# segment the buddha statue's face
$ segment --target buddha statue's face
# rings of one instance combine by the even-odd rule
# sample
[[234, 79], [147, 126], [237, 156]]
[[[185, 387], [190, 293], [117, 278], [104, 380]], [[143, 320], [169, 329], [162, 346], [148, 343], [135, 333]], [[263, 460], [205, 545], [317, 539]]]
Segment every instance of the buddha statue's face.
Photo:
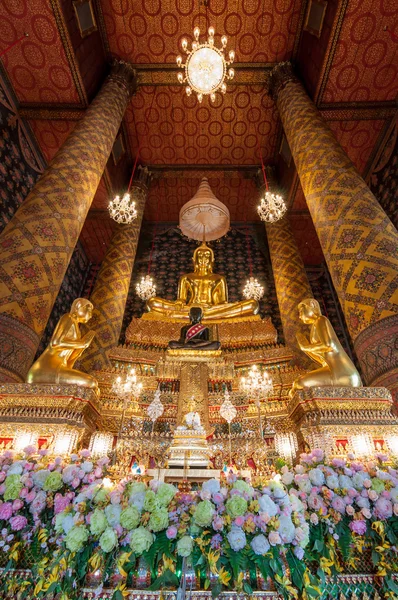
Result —
[[195, 267], [198, 267], [200, 271], [207, 272], [211, 269], [212, 265], [212, 254], [210, 250], [200, 250], [196, 252], [195, 263]]
[[312, 324], [318, 318], [321, 313], [320, 312], [319, 304], [314, 299], [309, 299], [301, 302], [298, 306], [299, 317], [302, 322], [306, 324]]
[[75, 301], [72, 306], [71, 312], [79, 322], [86, 323], [91, 319], [93, 311], [93, 304], [86, 300], [81, 301]]

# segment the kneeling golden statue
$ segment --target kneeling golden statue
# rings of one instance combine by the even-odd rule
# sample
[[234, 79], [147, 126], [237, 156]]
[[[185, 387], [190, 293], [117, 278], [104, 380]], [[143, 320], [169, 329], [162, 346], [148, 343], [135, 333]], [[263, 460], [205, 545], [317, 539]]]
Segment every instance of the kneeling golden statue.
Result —
[[362, 383], [359, 373], [341, 345], [333, 328], [328, 318], [322, 315], [319, 304], [314, 298], [304, 300], [298, 305], [299, 317], [303, 323], [311, 325], [309, 341], [302, 333], [297, 335], [298, 344], [303, 352], [322, 367], [308, 372], [296, 379], [290, 391], [290, 396], [293, 396], [296, 390], [312, 387], [337, 386], [352, 387], [361, 387]]
[[158, 316], [159, 320], [163, 318], [170, 320], [189, 320], [189, 313], [192, 306], [202, 307], [204, 321], [211, 321], [254, 316], [259, 312], [259, 306], [257, 300], [248, 300], [232, 303], [228, 302], [227, 284], [225, 277], [219, 274], [213, 273], [214, 257], [213, 250], [204, 243], [195, 249], [193, 256], [194, 272], [182, 276], [179, 281], [177, 301], [169, 301], [156, 296], [147, 301], [148, 312]]
[[92, 388], [99, 396], [98, 384], [96, 379], [90, 375], [73, 368], [76, 361], [90, 344], [95, 336], [95, 332], [89, 331], [82, 338], [78, 323], [87, 323], [92, 316], [93, 306], [89, 300], [80, 297], [73, 302], [70, 312], [61, 317], [54, 331], [49, 344], [42, 354], [30, 369], [27, 375], [26, 383], [52, 384], [50, 383], [75, 385]]

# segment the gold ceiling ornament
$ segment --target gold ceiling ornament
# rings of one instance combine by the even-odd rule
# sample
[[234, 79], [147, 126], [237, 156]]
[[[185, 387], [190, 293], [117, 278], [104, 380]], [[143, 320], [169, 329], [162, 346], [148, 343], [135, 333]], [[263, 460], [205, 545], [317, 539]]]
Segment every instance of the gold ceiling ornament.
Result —
[[280, 220], [283, 217], [287, 210], [286, 204], [282, 196], [273, 193], [267, 190], [264, 196], [260, 201], [257, 211], [260, 217], [260, 219], [266, 222], [273, 223]]
[[226, 94], [226, 79], [232, 80], [234, 76], [234, 69], [230, 67], [235, 58], [235, 54], [234, 50], [230, 50], [228, 56], [228, 60], [225, 58], [224, 53], [227, 43], [227, 38], [225, 35], [221, 37], [222, 48], [215, 47], [214, 43], [215, 27], [209, 27], [207, 41], [200, 43], [199, 37], [200, 33], [199, 27], [195, 27], [193, 32], [195, 40], [192, 43], [192, 49], [188, 51], [188, 41], [184, 38], [181, 43], [183, 51], [187, 54], [185, 65], [183, 59], [180, 55], [176, 57], [177, 66], [184, 70], [185, 74], [179, 72], [177, 76], [179, 82], [182, 84], [186, 83], [185, 91], [188, 97], [195, 91], [199, 102], [202, 102], [204, 95], [209, 95], [212, 102], [216, 99], [215, 93], [219, 90], [222, 94]]
[[250, 276], [246, 283], [246, 284], [243, 290], [243, 296], [247, 299], [253, 299], [259, 301], [263, 296], [265, 291], [263, 286], [259, 283], [257, 278]]
[[212, 190], [206, 177], [203, 177], [199, 186], [194, 196], [187, 202], [182, 207], [179, 214], [179, 225], [183, 234], [189, 238], [199, 241], [212, 241], [220, 238], [226, 234], [229, 230], [230, 224], [230, 214], [228, 208], [221, 201], [217, 199]]
[[136, 285], [136, 292], [140, 299], [144, 300], [148, 300], [156, 295], [156, 285], [152, 277], [148, 274], [141, 277], [141, 279]]

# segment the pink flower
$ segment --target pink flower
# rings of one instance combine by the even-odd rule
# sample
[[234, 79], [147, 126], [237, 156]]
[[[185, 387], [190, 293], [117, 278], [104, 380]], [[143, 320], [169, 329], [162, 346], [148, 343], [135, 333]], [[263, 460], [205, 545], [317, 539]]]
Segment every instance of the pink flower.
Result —
[[332, 506], [334, 509], [335, 510], [340, 513], [343, 514], [345, 513], [346, 506], [342, 498], [336, 495], [332, 500]]
[[12, 514], [12, 505], [9, 501], [0, 505], [0, 519], [3, 520], [8, 520], [11, 518]]
[[27, 488], [23, 488], [20, 493], [20, 498], [21, 498], [25, 499], [28, 493], [28, 489]]
[[36, 496], [36, 492], [33, 490], [27, 494], [25, 499], [27, 503], [31, 503], [34, 499]]
[[376, 501], [375, 508], [375, 514], [378, 518], [382, 519], [386, 519], [391, 518], [393, 511], [393, 509], [391, 501], [385, 498], [381, 497]]
[[58, 514], [64, 511], [70, 503], [69, 497], [68, 496], [64, 496], [61, 494], [57, 493], [54, 498], [54, 514]]
[[91, 455], [91, 454], [90, 450], [86, 449], [82, 449], [80, 452], [80, 456], [85, 459], [90, 457]]
[[368, 489], [371, 487], [372, 483], [370, 479], [365, 479], [363, 482], [364, 487]]
[[18, 499], [16, 499], [13, 503], [12, 507], [14, 512], [18, 511], [19, 510], [23, 507], [24, 504], [22, 500]]
[[215, 516], [212, 523], [213, 529], [217, 531], [221, 531], [223, 529], [224, 523], [223, 519], [219, 516]]
[[351, 530], [359, 535], [363, 535], [366, 533], [367, 525], [366, 527], [366, 522], [362, 520], [353, 520], [349, 525], [349, 526]]
[[223, 502], [224, 498], [222, 494], [218, 492], [214, 494], [213, 495], [213, 500], [215, 504], [221, 504]]
[[121, 499], [121, 495], [120, 491], [116, 490], [113, 490], [110, 494], [110, 501], [112, 505], [120, 504]]
[[271, 546], [274, 546], [278, 544], [281, 544], [281, 538], [278, 532], [274, 531], [271, 531], [268, 537], [269, 542]]
[[398, 503], [395, 503], [393, 508], [394, 512], [394, 515], [397, 516], [398, 516]]
[[317, 514], [315, 513], [311, 513], [310, 518], [310, 520], [313, 525], [317, 525], [319, 523], [319, 519]]
[[24, 528], [27, 524], [27, 518], [23, 516], [19, 515], [11, 518], [10, 521], [11, 529], [14, 531], [19, 531]]
[[361, 512], [364, 518], [366, 519], [370, 519], [371, 517], [371, 511], [367, 508], [365, 507], [361, 509]]
[[235, 526], [242, 527], [245, 521], [245, 518], [243, 516], [237, 516], [234, 522]]
[[378, 499], [378, 495], [375, 490], [369, 490], [368, 492], [368, 496], [370, 500], [375, 501]]
[[170, 526], [166, 531], [166, 535], [168, 539], [175, 539], [177, 535], [178, 529], [177, 531], [177, 527], [173, 526]]
[[26, 456], [30, 456], [36, 453], [37, 451], [37, 449], [33, 446], [28, 446], [23, 449], [25, 450], [23, 450]]
[[353, 516], [355, 514], [355, 510], [352, 505], [347, 505], [346, 508], [346, 512], [349, 516]]
[[6, 473], [3, 471], [1, 471], [0, 474], [0, 483], [4, 482], [4, 481], [6, 477]]
[[0, 487], [0, 495], [3, 495], [5, 492], [5, 484], [1, 484]]
[[72, 486], [75, 490], [80, 484], [80, 479], [77, 477], [73, 478], [73, 479], [71, 483]]

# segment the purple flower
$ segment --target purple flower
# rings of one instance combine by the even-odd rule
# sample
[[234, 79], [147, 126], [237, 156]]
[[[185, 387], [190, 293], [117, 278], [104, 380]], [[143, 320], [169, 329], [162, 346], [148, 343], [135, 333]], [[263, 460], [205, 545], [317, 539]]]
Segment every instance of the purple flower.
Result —
[[19, 515], [11, 518], [10, 521], [11, 529], [14, 531], [19, 531], [24, 528], [27, 524], [27, 518], [23, 516]]
[[302, 547], [298, 546], [296, 546], [293, 551], [294, 555], [300, 560], [302, 560], [304, 556], [304, 550]]
[[177, 527], [173, 526], [170, 526], [166, 531], [166, 535], [168, 539], [175, 539], [177, 535], [178, 529], [177, 531]]
[[224, 523], [223, 519], [219, 516], [215, 516], [212, 523], [213, 529], [217, 531], [221, 531], [223, 529]]
[[3, 520], [9, 520], [11, 517], [13, 512], [12, 508], [12, 504], [9, 502], [7, 502], [0, 505], [0, 519]]
[[219, 534], [215, 534], [211, 539], [210, 544], [213, 550], [214, 549], [220, 549], [222, 541], [222, 536]]
[[363, 535], [366, 533], [367, 525], [366, 527], [366, 522], [362, 520], [353, 520], [349, 525], [350, 529], [355, 533], [359, 535]]
[[343, 499], [337, 495], [333, 497], [332, 501], [332, 505], [333, 509], [342, 514], [344, 514], [345, 513], [346, 505]]
[[378, 518], [382, 519], [386, 519], [391, 518], [393, 511], [393, 509], [391, 501], [383, 497], [381, 497], [376, 501], [375, 506], [375, 514]]

